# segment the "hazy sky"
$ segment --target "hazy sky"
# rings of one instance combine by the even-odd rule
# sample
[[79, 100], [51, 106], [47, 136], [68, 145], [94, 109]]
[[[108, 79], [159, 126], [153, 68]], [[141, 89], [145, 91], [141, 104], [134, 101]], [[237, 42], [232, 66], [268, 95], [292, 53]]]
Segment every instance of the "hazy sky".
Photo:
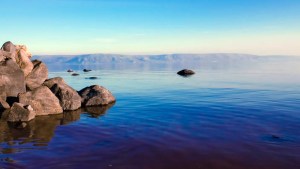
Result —
[[148, 54], [167, 53], [212, 53], [221, 52], [259, 54], [277, 54], [300, 55], [300, 0], [14, 0], [1, 1], [1, 18], [0, 37], [1, 43], [10, 40], [17, 44], [26, 44], [33, 54], [70, 54], [93, 53]]

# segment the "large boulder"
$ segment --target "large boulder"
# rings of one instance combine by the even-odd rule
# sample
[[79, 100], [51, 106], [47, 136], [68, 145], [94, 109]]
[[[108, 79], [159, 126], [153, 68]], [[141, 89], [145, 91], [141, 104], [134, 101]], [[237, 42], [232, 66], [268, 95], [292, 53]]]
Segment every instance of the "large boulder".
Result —
[[36, 88], [41, 86], [48, 77], [48, 69], [46, 65], [42, 62], [38, 60], [37, 60], [32, 61], [32, 62], [34, 66], [33, 70], [28, 75], [25, 80], [27, 89], [32, 90]]
[[34, 110], [35, 110], [36, 114], [37, 115], [41, 115], [58, 114], [63, 112], [63, 110], [61, 106], [60, 105], [58, 98], [51, 92], [49, 88], [45, 86], [41, 86], [31, 91], [24, 93], [19, 94], [18, 99], [19, 97], [19, 102], [26, 105], [31, 105]]
[[111, 103], [113, 103], [117, 100], [115, 98], [110, 91], [103, 87], [98, 85], [92, 85], [94, 86], [87, 87], [78, 92], [82, 98], [82, 105], [87, 106], [94, 106], [107, 105]]
[[9, 112], [7, 121], [12, 122], [22, 122], [29, 121], [35, 118], [36, 113], [30, 105], [26, 105], [19, 103], [14, 103]]
[[16, 62], [15, 62], [11, 59], [7, 59], [7, 60], [0, 62], [0, 86], [6, 86], [4, 87], [0, 87], [0, 95], [2, 95], [2, 93], [5, 93], [7, 97], [17, 97], [18, 94], [26, 91], [25, 83], [25, 79], [24, 75], [22, 71], [19, 67]]
[[47, 86], [55, 95], [59, 100], [60, 102], [61, 107], [62, 105], [63, 110], [75, 110], [81, 107], [81, 98], [77, 92], [76, 90], [66, 84], [64, 80], [60, 77], [56, 77], [56, 78], [49, 79], [45, 81], [43, 85]]

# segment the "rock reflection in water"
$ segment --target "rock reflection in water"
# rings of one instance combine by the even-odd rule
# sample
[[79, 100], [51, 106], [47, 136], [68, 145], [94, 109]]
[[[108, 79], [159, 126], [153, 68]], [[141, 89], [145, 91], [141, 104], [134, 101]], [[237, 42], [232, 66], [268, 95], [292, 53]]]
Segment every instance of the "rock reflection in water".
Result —
[[[25, 123], [10, 123], [5, 120], [7, 116], [7, 112], [3, 112], [1, 116], [0, 123], [0, 144], [6, 143], [10, 146], [20, 145], [30, 143], [34, 146], [47, 146], [49, 141], [52, 139], [55, 134], [55, 130], [57, 126], [70, 124], [80, 119], [81, 113], [86, 113], [90, 115], [90, 117], [97, 118], [105, 113], [112, 105], [107, 106], [95, 107], [82, 108], [74, 111], [67, 111], [62, 114], [45, 116], [38, 116], [34, 119], [29, 122]], [[3, 153], [7, 152], [7, 150], [3, 148], [1, 151]], [[14, 153], [15, 151], [10, 152]]]
[[85, 112], [90, 116], [88, 117], [95, 118], [99, 118], [99, 117], [104, 115], [108, 109], [112, 107], [115, 103], [112, 103], [112, 104], [105, 106], [100, 106], [102, 107], [97, 106], [91, 107], [86, 107], [84, 108], [84, 112]]

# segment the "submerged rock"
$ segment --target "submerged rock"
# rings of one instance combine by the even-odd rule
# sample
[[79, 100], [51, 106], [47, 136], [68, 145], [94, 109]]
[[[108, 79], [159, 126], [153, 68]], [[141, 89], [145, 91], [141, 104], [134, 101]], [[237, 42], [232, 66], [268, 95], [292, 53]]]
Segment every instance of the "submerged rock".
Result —
[[81, 98], [77, 92], [76, 90], [66, 84], [64, 80], [60, 77], [56, 77], [56, 78], [49, 79], [45, 81], [43, 85], [47, 86], [55, 95], [59, 100], [60, 102], [61, 107], [62, 105], [63, 110], [75, 110], [81, 107]]
[[17, 122], [22, 121], [20, 122], [29, 121], [33, 119], [34, 119], [36, 114], [32, 107], [30, 105], [26, 105], [19, 103], [14, 103], [9, 112], [7, 121], [12, 122]]
[[42, 85], [44, 82], [48, 77], [48, 69], [46, 65], [42, 62], [38, 60], [35, 60], [31, 63], [33, 63], [34, 67], [31, 73], [27, 76], [25, 80], [26, 82], [26, 87], [30, 90], [32, 90]]
[[89, 72], [93, 70], [87, 69], [83, 69], [84, 72]]
[[67, 72], [75, 72], [71, 69], [68, 69]]
[[94, 86], [87, 87], [78, 92], [80, 93], [79, 94], [82, 98], [82, 105], [85, 106], [92, 106], [107, 105], [111, 103], [113, 103], [117, 100], [115, 98], [110, 91], [105, 88], [101, 86], [96, 85], [92, 85]]
[[187, 69], [184, 69], [176, 73], [179, 75], [184, 76], [192, 75], [196, 73], [195, 72], [191, 70]]
[[89, 77], [85, 79], [92, 79], [90, 80], [98, 79], [98, 77]]
[[60, 105], [59, 99], [53, 94], [49, 88], [45, 86], [41, 86], [31, 91], [24, 93], [19, 94], [18, 99], [19, 97], [19, 102], [26, 105], [31, 105], [36, 112], [36, 115], [40, 115], [57, 114], [62, 113], [63, 111], [62, 107]]

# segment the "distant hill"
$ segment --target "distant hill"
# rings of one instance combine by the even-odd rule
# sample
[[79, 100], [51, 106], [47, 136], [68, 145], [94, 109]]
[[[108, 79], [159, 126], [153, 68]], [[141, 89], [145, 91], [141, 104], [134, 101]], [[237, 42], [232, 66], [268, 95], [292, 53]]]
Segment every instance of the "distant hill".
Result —
[[194, 63], [192, 64], [199, 63], [213, 63], [217, 64], [218, 63], [223, 64], [246, 63], [252, 63], [264, 61], [277, 61], [296, 60], [300, 60], [300, 57], [290, 56], [262, 56], [243, 54], [224, 54], [221, 53], [217, 54], [176, 54], [154, 55], [130, 55], [108, 54], [96, 54], [74, 55], [51, 55], [35, 56], [31, 59], [38, 59], [43, 61], [47, 64], [61, 64], [82, 65], [105, 64], [109, 63], [112, 64], [134, 64], [132, 63], [141, 64], [149, 63], [152, 64], [174, 64], [178, 63], [185, 64]]

